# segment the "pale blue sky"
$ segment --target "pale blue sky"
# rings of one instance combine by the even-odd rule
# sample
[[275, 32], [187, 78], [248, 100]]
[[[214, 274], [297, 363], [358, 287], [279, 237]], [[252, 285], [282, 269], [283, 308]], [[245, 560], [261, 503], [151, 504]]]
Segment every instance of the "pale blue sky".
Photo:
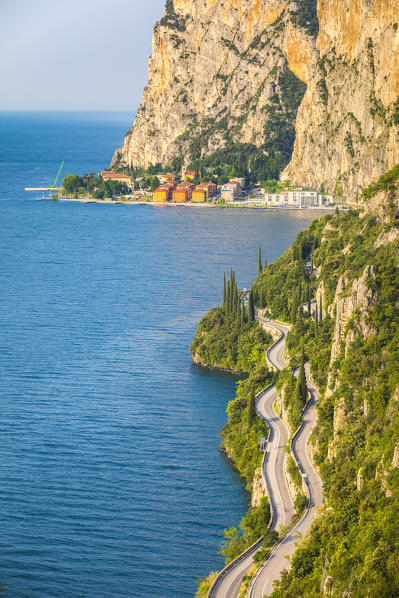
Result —
[[0, 0], [0, 110], [46, 110], [50, 109], [135, 110], [139, 105], [143, 88], [147, 80], [147, 64], [151, 51], [152, 27], [163, 14], [164, 0]]

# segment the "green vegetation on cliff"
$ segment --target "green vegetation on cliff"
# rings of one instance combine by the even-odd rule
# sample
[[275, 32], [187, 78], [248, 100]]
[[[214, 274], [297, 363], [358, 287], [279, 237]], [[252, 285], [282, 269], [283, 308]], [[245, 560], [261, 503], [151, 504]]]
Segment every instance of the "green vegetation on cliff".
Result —
[[[273, 598], [364, 596], [374, 598], [399, 596], [399, 451], [399, 212], [395, 169], [374, 184], [370, 197], [383, 190], [387, 193], [385, 200], [375, 206], [374, 212], [353, 210], [333, 216], [325, 216], [301, 233], [291, 248], [275, 262], [262, 268], [258, 257], [259, 272], [251, 290], [256, 305], [273, 317], [291, 321], [292, 329], [288, 336], [287, 347], [292, 366], [309, 360], [313, 379], [321, 390], [318, 424], [311, 438], [313, 459], [321, 474], [325, 496], [325, 505], [319, 512], [307, 537], [302, 540], [292, 558], [290, 571], [285, 571], [273, 594]], [[250, 484], [261, 458], [257, 442], [265, 427], [254, 415], [254, 398], [257, 392], [274, 381], [282, 394], [291, 429], [297, 427], [306, 397], [302, 375], [297, 382], [289, 369], [272, 375], [263, 364], [257, 366], [254, 360], [250, 376], [238, 385], [237, 398], [228, 405], [228, 422], [222, 432], [223, 444], [239, 470]], [[240, 531], [229, 529], [223, 550], [230, 559], [246, 544], [244, 523]], [[294, 463], [288, 460], [288, 469], [293, 480], [300, 481]], [[304, 508], [305, 498], [301, 494], [295, 504], [298, 512]], [[223, 344], [223, 331], [219, 327], [219, 342]], [[210, 339], [212, 332], [210, 327], [206, 333]]]
[[[242, 108], [242, 115], [238, 118], [225, 109], [213, 117], [208, 116], [199, 121], [195, 120], [177, 140], [177, 144], [182, 148], [180, 154], [184, 153], [183, 146], [187, 144], [191, 170], [206, 172], [208, 177], [226, 177], [239, 176], [254, 181], [273, 179], [277, 180], [291, 159], [295, 138], [295, 124], [297, 112], [306, 90], [306, 85], [295, 76], [293, 72], [286, 68], [274, 74], [273, 82], [269, 83], [273, 90], [269, 103], [258, 107], [265, 119], [262, 138], [263, 142], [242, 143], [242, 128], [251, 113], [258, 105], [265, 83], [263, 82], [253, 98], [249, 98]], [[213, 146], [212, 140], [214, 136], [223, 138], [222, 148], [215, 151], [208, 149]]]
[[244, 302], [240, 299], [234, 271], [231, 271], [229, 280], [224, 279], [223, 288], [223, 302], [222, 306], [211, 310], [200, 322], [190, 350], [196, 362], [206, 366], [244, 373], [249, 373], [258, 368], [261, 363], [265, 363], [264, 355], [266, 348], [271, 342], [271, 337], [254, 321], [252, 295], [248, 301], [248, 313], [246, 313]]
[[261, 362], [264, 355], [265, 348], [270, 341], [270, 337], [255, 323], [246, 322], [242, 324], [235, 316], [226, 313], [223, 307], [213, 309], [200, 321], [196, 335], [190, 349], [196, 361], [200, 361], [202, 365], [244, 373], [251, 371], [257, 364]]
[[[211, 310], [201, 321], [190, 349], [195, 361], [211, 367], [227, 369], [249, 374], [247, 378], [238, 382], [236, 398], [228, 404], [228, 422], [222, 432], [223, 448], [247, 483], [248, 489], [252, 486], [256, 470], [260, 467], [263, 454], [259, 446], [260, 438], [268, 436], [268, 428], [261, 419], [256, 416], [255, 399], [257, 393], [273, 382], [274, 376], [266, 367], [265, 356], [266, 349], [272, 342], [271, 336], [265, 332], [253, 318], [253, 300], [251, 294], [248, 298], [248, 309], [245, 311], [244, 302], [238, 291], [235, 275], [231, 270], [229, 281], [223, 280], [223, 306]], [[258, 507], [251, 509], [241, 523], [240, 528], [232, 527], [226, 530], [221, 549], [228, 563], [261, 536], [266, 534], [270, 516], [270, 508], [267, 498], [263, 498]], [[201, 579], [199, 597], [209, 582]], [[271, 546], [275, 540], [274, 535], [267, 535], [267, 541]]]
[[[304, 314], [299, 316], [288, 339], [288, 347], [295, 362], [302, 348], [310, 359], [312, 373], [323, 391], [318, 408], [319, 420], [313, 438], [315, 461], [319, 467], [324, 486], [326, 506], [314, 523], [310, 533], [295, 552], [290, 571], [285, 573], [273, 594], [274, 598], [333, 596], [351, 596], [390, 597], [399, 595], [399, 532], [397, 524], [399, 516], [399, 307], [398, 228], [398, 210], [393, 205], [391, 196], [378, 217], [350, 212], [314, 223], [306, 233], [306, 238], [319, 239], [313, 246], [313, 263], [318, 266], [318, 279], [309, 283], [313, 290], [316, 283], [322, 300], [323, 320], [317, 324]], [[288, 261], [295, 269], [294, 248], [276, 262], [268, 276], [268, 268], [256, 282], [257, 297], [275, 313], [286, 315], [290, 312], [287, 305], [268, 299], [268, 279], [271, 286], [279, 277], [283, 286]], [[292, 403], [295, 397], [292, 386], [287, 399]], [[329, 361], [334, 340], [334, 358]]]
[[317, 0], [301, 0], [296, 3], [296, 11], [292, 13], [291, 19], [296, 25], [302, 27], [311, 35], [315, 37], [317, 36], [319, 29], [319, 25], [317, 13]]
[[368, 200], [374, 197], [378, 193], [382, 191], [394, 191], [396, 188], [399, 181], [399, 163], [395, 167], [388, 172], [382, 175], [376, 182], [372, 184], [363, 191], [363, 195], [364, 199]]

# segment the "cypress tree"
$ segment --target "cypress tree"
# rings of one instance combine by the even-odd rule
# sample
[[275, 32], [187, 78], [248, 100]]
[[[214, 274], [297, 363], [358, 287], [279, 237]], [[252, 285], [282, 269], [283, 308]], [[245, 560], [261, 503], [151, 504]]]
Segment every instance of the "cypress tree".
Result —
[[315, 336], [317, 339], [318, 335], [318, 308], [317, 303], [316, 301], [315, 312]]
[[223, 287], [223, 306], [225, 309], [226, 305], [226, 275], [224, 272]]
[[255, 421], [256, 415], [256, 401], [255, 396], [252, 392], [248, 397], [247, 402], [247, 418], [248, 428], [252, 427]]
[[233, 311], [235, 314], [238, 298], [238, 292], [236, 283], [234, 281], [233, 294]]
[[295, 400], [298, 405], [298, 406], [302, 407], [303, 405], [302, 394], [301, 390], [301, 386], [298, 378], [296, 385], [295, 396]]
[[319, 319], [319, 321], [322, 322], [323, 320], [323, 313], [322, 296], [320, 299]]
[[241, 311], [241, 326], [244, 326], [246, 322], [246, 318], [245, 305], [244, 299], [242, 300]]
[[252, 291], [250, 291], [248, 297], [248, 322], [252, 323], [254, 321], [255, 317], [254, 303], [253, 298]]
[[231, 282], [229, 279], [227, 283], [226, 300], [226, 312], [229, 313], [230, 313], [231, 289]]
[[262, 261], [262, 257], [261, 246], [259, 246], [258, 257], [258, 275], [259, 277], [263, 270]]
[[297, 319], [298, 311], [298, 300], [297, 293], [294, 293], [293, 298], [292, 306], [291, 311], [291, 323], [295, 325]]
[[267, 263], [267, 258], [265, 258], [264, 269], [266, 269], [268, 264]]
[[302, 291], [300, 304], [303, 305], [305, 305], [308, 300], [308, 295], [305, 287]]
[[239, 325], [240, 322], [241, 316], [241, 310], [239, 297], [237, 297], [236, 308], [236, 319]]
[[305, 369], [304, 360], [304, 351], [302, 347], [302, 350], [300, 366], [300, 367], [298, 379], [298, 383], [300, 396], [303, 404], [305, 404], [307, 399], [307, 385]]

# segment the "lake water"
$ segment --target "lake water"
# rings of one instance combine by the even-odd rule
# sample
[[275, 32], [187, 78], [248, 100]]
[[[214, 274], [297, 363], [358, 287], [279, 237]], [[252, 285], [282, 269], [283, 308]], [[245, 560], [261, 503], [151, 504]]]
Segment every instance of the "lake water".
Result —
[[225, 406], [235, 393], [233, 377], [193, 367], [188, 349], [200, 317], [221, 299], [223, 272], [234, 266], [240, 286], [249, 286], [256, 272], [258, 244], [270, 261], [280, 255], [317, 213], [271, 211], [106, 205], [34, 201], [22, 188], [51, 182], [64, 158], [65, 173], [97, 171], [108, 165], [113, 149], [119, 144], [130, 123], [130, 115], [124, 113], [0, 114], [0, 285], [0, 376], [0, 528], [0, 581], [7, 598], [85, 597], [176, 598], [194, 596], [196, 578], [224, 565], [216, 551], [226, 526], [239, 523], [249, 500], [241, 480], [219, 451], [219, 432], [226, 420]]

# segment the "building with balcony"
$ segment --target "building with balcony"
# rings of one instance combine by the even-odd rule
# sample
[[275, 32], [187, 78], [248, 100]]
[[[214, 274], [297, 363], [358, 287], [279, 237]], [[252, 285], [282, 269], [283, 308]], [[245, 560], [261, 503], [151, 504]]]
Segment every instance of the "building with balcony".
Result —
[[241, 185], [239, 180], [234, 179], [223, 185], [221, 189], [221, 195], [224, 200], [228, 202], [232, 202], [241, 195]]
[[208, 201], [216, 193], [217, 189], [217, 184], [209, 182], [207, 183], [203, 183], [197, 186], [192, 192], [192, 202], [198, 203], [202, 203]]
[[270, 194], [271, 193], [264, 193], [264, 203], [272, 207], [287, 207], [306, 208], [330, 206], [334, 204], [334, 195], [322, 194], [316, 191], [297, 189], [292, 190], [288, 190]]

